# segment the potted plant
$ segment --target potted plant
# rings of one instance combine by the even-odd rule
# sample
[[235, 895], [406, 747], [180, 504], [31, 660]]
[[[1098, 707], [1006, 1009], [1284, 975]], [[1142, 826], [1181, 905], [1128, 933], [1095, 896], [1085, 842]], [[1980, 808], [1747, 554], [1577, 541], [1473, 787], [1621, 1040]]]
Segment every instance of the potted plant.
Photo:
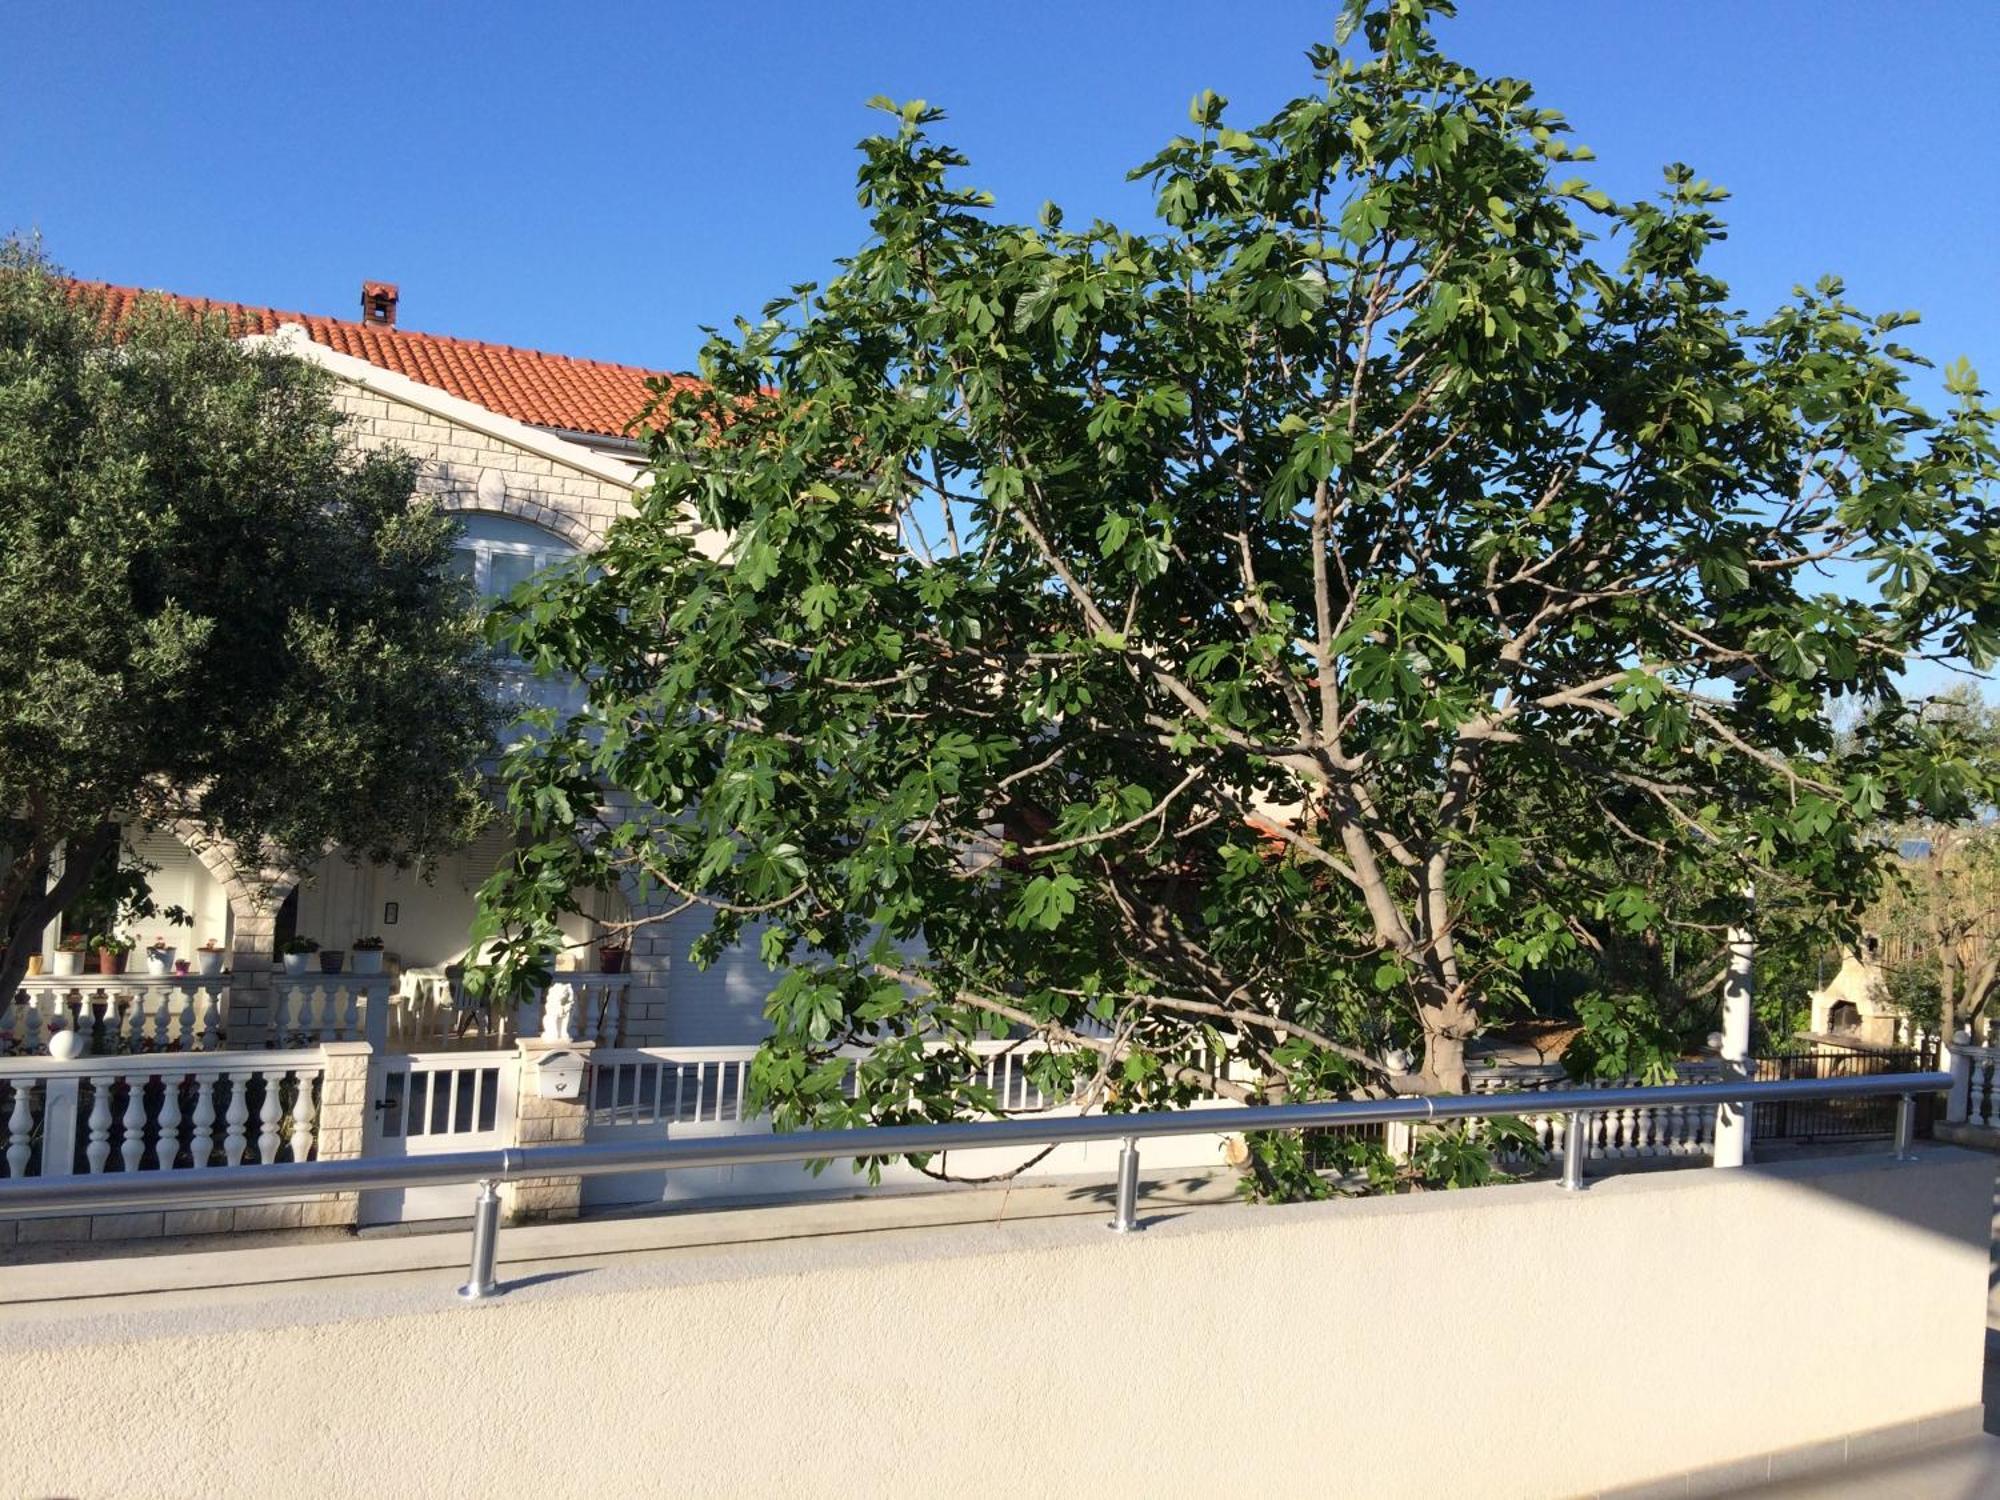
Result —
[[106, 976], [124, 974], [126, 967], [127, 958], [134, 945], [133, 939], [107, 934], [96, 939], [96, 950], [99, 974]]
[[164, 936], [156, 936], [145, 948], [148, 977], [167, 977], [173, 975], [176, 950]]
[[384, 956], [384, 940], [379, 936], [367, 936], [355, 939], [351, 949], [351, 972], [357, 975], [375, 975], [383, 972]]
[[329, 975], [340, 974], [346, 952], [339, 949], [320, 949], [318, 955], [321, 971]]
[[629, 950], [625, 945], [614, 940], [606, 939], [598, 947], [599, 972], [606, 974], [618, 974], [623, 972]]
[[289, 975], [302, 975], [307, 973], [312, 955], [318, 952], [319, 946], [315, 940], [301, 936], [294, 936], [285, 943], [282, 954], [285, 972]]
[[88, 942], [86, 935], [79, 932], [65, 934], [61, 940], [54, 955], [53, 973], [59, 976], [74, 976], [82, 974]]
[[219, 975], [222, 971], [223, 961], [227, 951], [218, 940], [210, 938], [195, 952], [199, 974], [206, 976]]

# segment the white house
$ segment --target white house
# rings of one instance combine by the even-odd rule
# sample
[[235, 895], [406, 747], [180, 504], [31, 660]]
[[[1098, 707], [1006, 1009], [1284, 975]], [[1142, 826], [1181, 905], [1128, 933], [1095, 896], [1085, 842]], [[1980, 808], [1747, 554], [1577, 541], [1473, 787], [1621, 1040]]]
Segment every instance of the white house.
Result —
[[[154, 292], [197, 311], [222, 314], [242, 336], [268, 338], [331, 372], [360, 444], [396, 446], [420, 461], [419, 490], [461, 518], [460, 565], [483, 594], [500, 596], [556, 558], [594, 548], [644, 479], [642, 447], [627, 431], [651, 398], [649, 379], [688, 380], [667, 372], [409, 330], [398, 325], [398, 288], [370, 281], [362, 286], [361, 318], [348, 320]], [[359, 938], [380, 936], [404, 992], [442, 993], [435, 982], [464, 958], [477, 889], [505, 850], [508, 834], [499, 829], [441, 866], [432, 880], [333, 854], [304, 875], [239, 869], [232, 849], [156, 831], [136, 838], [158, 900], [193, 913], [195, 927], [125, 932], [140, 941], [164, 931], [184, 954], [212, 939], [229, 948], [240, 1004], [256, 986], [242, 983], [270, 967], [276, 945], [296, 934], [342, 950]], [[626, 1043], [737, 1044], [762, 1038], [761, 1004], [770, 980], [754, 954], [739, 954], [704, 972], [684, 962], [696, 917], [645, 929], [633, 945], [617, 1031]], [[596, 969], [591, 923], [572, 922], [575, 967]], [[94, 286], [118, 316], [144, 293], [132, 288]], [[509, 693], [562, 694], [567, 689], [518, 676], [502, 684]], [[50, 964], [64, 927], [59, 918], [44, 936]], [[591, 913], [613, 918], [630, 914], [616, 901]]]

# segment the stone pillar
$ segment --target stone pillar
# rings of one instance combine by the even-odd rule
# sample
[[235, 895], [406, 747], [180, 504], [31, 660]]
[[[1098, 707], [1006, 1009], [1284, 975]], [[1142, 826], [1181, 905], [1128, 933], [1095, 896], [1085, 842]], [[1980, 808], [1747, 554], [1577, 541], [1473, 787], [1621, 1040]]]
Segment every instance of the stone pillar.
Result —
[[258, 1049], [272, 1045], [271, 1029], [276, 1017], [277, 977], [282, 971], [271, 958], [278, 907], [283, 903], [282, 893], [275, 902], [232, 891], [230, 895], [232, 935], [231, 939], [228, 1044], [231, 1049]]
[[[510, 1144], [523, 1147], [581, 1144], [585, 1141], [588, 1110], [582, 1089], [576, 1098], [543, 1098], [537, 1086], [537, 1068], [554, 1052], [581, 1056], [587, 1068], [593, 1043], [535, 1038], [518, 1041], [514, 1132]], [[518, 1224], [573, 1219], [580, 1213], [581, 1178], [573, 1176], [527, 1178], [503, 1185], [502, 1198], [508, 1222]]]
[[[363, 1155], [371, 1104], [371, 1068], [375, 1050], [367, 1042], [325, 1042], [319, 1049], [324, 1062], [320, 1099], [317, 1157], [320, 1161], [353, 1160]], [[351, 1226], [358, 1221], [358, 1193], [320, 1194], [304, 1206], [303, 1224], [310, 1227]]]
[[1962, 1124], [1968, 1121], [1973, 1060], [1970, 1055], [1971, 1033], [1967, 1028], [1960, 1028], [1952, 1032], [1945, 1049], [1945, 1070], [1951, 1074], [1953, 1082], [1947, 1099], [1946, 1118], [1948, 1123]]
[[[1718, 1046], [1724, 1078], [1732, 1081], [1751, 1077], [1751, 1025], [1754, 997], [1755, 940], [1748, 925], [1730, 928], [1727, 936], [1729, 956], [1723, 991], [1722, 1027]], [[1751, 1111], [1741, 1105], [1718, 1105], [1714, 1144], [1714, 1165], [1718, 1167], [1741, 1167], [1751, 1160]]]

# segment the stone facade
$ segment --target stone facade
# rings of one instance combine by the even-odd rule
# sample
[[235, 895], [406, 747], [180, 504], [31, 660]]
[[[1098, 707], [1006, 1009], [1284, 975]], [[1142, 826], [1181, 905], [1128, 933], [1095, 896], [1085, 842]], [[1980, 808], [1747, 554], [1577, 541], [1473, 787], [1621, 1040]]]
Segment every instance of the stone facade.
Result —
[[630, 504], [631, 484], [617, 485], [579, 465], [568, 465], [374, 389], [342, 385], [336, 402], [352, 418], [354, 438], [363, 447], [395, 446], [419, 460], [419, 493], [434, 497], [445, 510], [505, 515], [537, 526], [586, 551], [600, 546], [609, 523]]
[[[337, 377], [336, 403], [351, 418], [355, 440], [364, 447], [396, 447], [418, 460], [418, 490], [452, 513], [501, 515], [534, 526], [585, 552], [600, 547], [611, 522], [630, 506], [639, 467], [483, 412], [444, 394], [308, 346], [298, 352], [332, 366]], [[229, 894], [233, 928], [232, 1030], [250, 1046], [264, 1035], [275, 1000], [270, 952], [276, 912], [300, 876], [295, 872], [239, 869], [236, 851], [183, 836]], [[676, 940], [663, 931], [646, 930], [633, 943], [631, 989], [625, 1015], [624, 1040], [639, 1046], [667, 1036], [667, 979]]]

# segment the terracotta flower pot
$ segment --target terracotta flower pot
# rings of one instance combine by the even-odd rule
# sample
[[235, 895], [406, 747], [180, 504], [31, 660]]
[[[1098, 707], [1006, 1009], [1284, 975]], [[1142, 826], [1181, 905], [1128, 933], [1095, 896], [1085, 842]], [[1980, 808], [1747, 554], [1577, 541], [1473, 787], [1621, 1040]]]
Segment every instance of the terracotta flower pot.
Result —
[[97, 952], [98, 973], [107, 976], [124, 974], [126, 965], [126, 954], [106, 948], [99, 948]]
[[604, 948], [599, 950], [600, 972], [606, 974], [619, 974], [623, 972], [628, 952], [621, 948]]

